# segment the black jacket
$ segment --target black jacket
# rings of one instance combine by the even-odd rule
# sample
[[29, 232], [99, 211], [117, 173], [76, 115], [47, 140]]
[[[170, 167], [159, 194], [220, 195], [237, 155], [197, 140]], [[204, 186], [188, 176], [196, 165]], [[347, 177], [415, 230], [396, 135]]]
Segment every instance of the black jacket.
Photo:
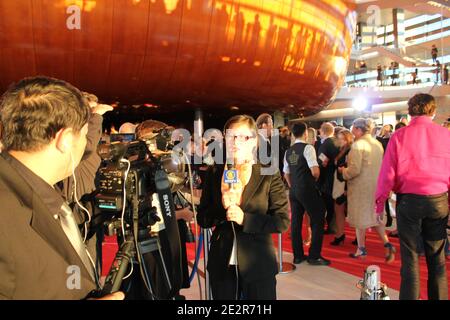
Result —
[[376, 137], [377, 140], [382, 144], [384, 152], [386, 152], [387, 146], [389, 142], [390, 138], [388, 137]]
[[[252, 175], [243, 193], [241, 207], [245, 215], [242, 227], [234, 223], [237, 239], [237, 252], [239, 273], [243, 281], [250, 282], [263, 278], [274, 276], [278, 273], [277, 261], [271, 234], [287, 231], [289, 225], [288, 204], [284, 186], [279, 172], [273, 175], [261, 175], [261, 164], [254, 164], [252, 170]], [[219, 165], [210, 168], [207, 173], [198, 210], [198, 223], [204, 228], [215, 227], [212, 237], [207, 268], [212, 279], [221, 279], [226, 274], [233, 245], [233, 233], [230, 222], [226, 221], [226, 211], [222, 204], [221, 182], [224, 166]]]
[[263, 155], [261, 156], [272, 158], [272, 148], [270, 138], [268, 139], [265, 138], [260, 134], [257, 135], [258, 139], [258, 160], [261, 160], [260, 155]]
[[336, 169], [335, 163], [335, 159], [339, 152], [339, 148], [337, 145], [337, 138], [331, 137], [325, 140], [319, 147], [317, 155], [319, 157], [322, 153], [329, 159], [328, 163], [326, 167], [324, 167], [322, 162], [319, 158], [318, 161], [320, 168], [320, 176], [318, 182], [321, 192], [330, 195], [332, 194], [334, 178], [334, 173]]
[[289, 136], [284, 138], [280, 136], [279, 141], [279, 166], [280, 174], [283, 170], [284, 164], [284, 158], [286, 151], [290, 148], [291, 144], [291, 141]]

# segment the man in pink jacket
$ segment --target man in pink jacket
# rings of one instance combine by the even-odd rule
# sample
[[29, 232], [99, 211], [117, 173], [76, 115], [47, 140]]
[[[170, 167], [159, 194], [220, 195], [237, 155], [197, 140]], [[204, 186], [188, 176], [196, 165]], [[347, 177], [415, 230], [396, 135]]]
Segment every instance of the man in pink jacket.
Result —
[[428, 299], [448, 299], [448, 285], [444, 247], [446, 236], [446, 228], [449, 211], [448, 192], [450, 188], [450, 131], [432, 122], [436, 109], [435, 99], [429, 94], [417, 94], [408, 101], [409, 113], [412, 119], [409, 125], [395, 132], [391, 138], [384, 157], [378, 181], [376, 196], [376, 214], [382, 214], [385, 202], [393, 190], [397, 195], [397, 223], [400, 242], [401, 258], [402, 262], [401, 271], [401, 278], [400, 299], [418, 299], [420, 283], [417, 246], [419, 239], [423, 238], [428, 269]]

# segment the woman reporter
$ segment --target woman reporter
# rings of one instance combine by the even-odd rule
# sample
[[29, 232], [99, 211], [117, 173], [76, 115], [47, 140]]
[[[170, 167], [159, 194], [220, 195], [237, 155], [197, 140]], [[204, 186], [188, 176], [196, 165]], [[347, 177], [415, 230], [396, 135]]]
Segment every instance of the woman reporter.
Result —
[[257, 144], [256, 123], [252, 117], [244, 115], [238, 115], [229, 119], [225, 125], [225, 140], [228, 159], [235, 159], [235, 168], [237, 172], [237, 183], [225, 184], [224, 173], [228, 166], [223, 164], [211, 166], [208, 170], [204, 182], [201, 200], [198, 211], [198, 223], [204, 228], [215, 227], [212, 235], [207, 269], [210, 275], [213, 298], [218, 300], [229, 299], [245, 299], [272, 300], [276, 299], [276, 281], [275, 276], [278, 272], [277, 262], [271, 234], [287, 231], [289, 225], [288, 204], [284, 186], [278, 168], [274, 174], [266, 174], [264, 166], [255, 161]]

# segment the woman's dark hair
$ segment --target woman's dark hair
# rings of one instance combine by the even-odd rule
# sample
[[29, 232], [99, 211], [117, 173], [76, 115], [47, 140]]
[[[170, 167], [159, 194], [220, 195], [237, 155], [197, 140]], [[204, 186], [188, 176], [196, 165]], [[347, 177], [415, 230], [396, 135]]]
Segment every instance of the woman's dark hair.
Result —
[[49, 144], [55, 137], [58, 131], [65, 128], [72, 128], [77, 134], [89, 120], [90, 110], [87, 100], [77, 88], [64, 81], [47, 77], [40, 76], [38, 77], [26, 78], [17, 83], [11, 85], [0, 100], [1, 121], [3, 125], [3, 131], [2, 141], [6, 150], [27, 151], [36, 151]]
[[420, 116], [425, 115], [429, 116], [433, 115], [436, 110], [436, 105], [434, 97], [428, 94], [424, 94], [420, 93], [422, 94], [417, 94], [410, 98], [408, 102], [408, 111], [410, 116]]

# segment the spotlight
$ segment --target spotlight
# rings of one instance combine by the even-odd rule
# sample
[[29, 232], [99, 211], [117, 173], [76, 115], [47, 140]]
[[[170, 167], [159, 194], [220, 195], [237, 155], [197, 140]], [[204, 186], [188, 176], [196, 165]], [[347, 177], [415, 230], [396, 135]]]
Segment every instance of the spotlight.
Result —
[[352, 106], [355, 110], [360, 111], [366, 110], [368, 105], [367, 99], [363, 97], [358, 97], [353, 100]]

